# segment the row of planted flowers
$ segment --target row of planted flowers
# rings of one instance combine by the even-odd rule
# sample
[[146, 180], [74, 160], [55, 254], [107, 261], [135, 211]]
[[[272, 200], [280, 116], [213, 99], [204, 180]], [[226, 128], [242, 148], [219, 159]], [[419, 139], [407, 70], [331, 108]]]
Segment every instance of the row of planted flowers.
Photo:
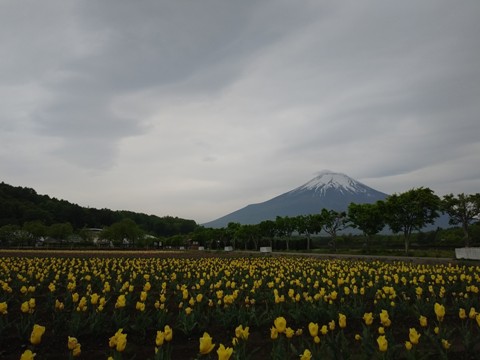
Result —
[[[175, 358], [175, 348], [183, 348], [182, 357], [211, 356], [214, 349], [212, 337], [218, 341], [217, 356], [222, 359], [263, 358], [267, 355], [274, 359], [331, 357], [344, 358], [404, 357], [413, 358], [434, 354], [446, 357], [450, 354], [474, 355], [480, 342], [479, 287], [479, 267], [454, 264], [425, 265], [400, 262], [395, 263], [279, 257], [226, 258], [66, 258], [52, 257], [36, 258], [6, 257], [0, 259], [0, 341], [11, 350], [18, 344], [19, 353], [9, 358], [19, 358], [21, 346], [29, 343], [31, 348], [22, 353], [24, 358], [47, 353], [37, 338], [42, 329], [57, 347], [67, 340], [69, 357], [85, 355], [85, 343], [93, 345], [92, 339], [107, 339], [113, 352], [103, 351], [104, 356], [128, 358], [141, 351], [146, 357], [164, 359]], [[155, 337], [156, 351], [151, 348], [149, 339]], [[199, 352], [194, 344], [200, 338]], [[249, 339], [251, 329], [255, 339]], [[227, 334], [234, 334], [233, 340]]]
[[[343, 359], [352, 357], [348, 339], [343, 331], [347, 326], [347, 317], [340, 313], [338, 317], [338, 323], [334, 320], [320, 327], [318, 323], [310, 322], [307, 327], [310, 341], [304, 339], [296, 342], [292, 339], [302, 336], [304, 332], [303, 328], [294, 329], [287, 326], [287, 320], [283, 317], [276, 318], [270, 330], [270, 338], [273, 342], [269, 358], [276, 359], [284, 359], [298, 356], [302, 360], [321, 358], [326, 354], [332, 354], [337, 358]], [[392, 337], [388, 329], [392, 323], [386, 310], [382, 310], [379, 316], [379, 325], [376, 332], [372, 330], [374, 319], [373, 313], [365, 313], [363, 317], [364, 324], [362, 332], [354, 334], [354, 339], [359, 342], [362, 352], [360, 357], [371, 359], [378, 355], [384, 358], [396, 358], [399, 352], [394, 350], [389, 350], [389, 341]], [[216, 352], [219, 360], [238, 359], [248, 359], [254, 357], [254, 350], [247, 351], [247, 342], [250, 335], [248, 326], [239, 325], [235, 329], [234, 336], [231, 342], [231, 347], [220, 344]], [[435, 302], [436, 325], [433, 331], [434, 335], [427, 329], [423, 330], [423, 334], [428, 337], [427, 342], [438, 350], [438, 355], [445, 357], [452, 344], [445, 338], [449, 336], [447, 331], [440, 330], [445, 316], [445, 307]], [[167, 324], [163, 330], [157, 330], [153, 358], [156, 360], [171, 359], [171, 348], [170, 343], [173, 338], [173, 329]], [[109, 340], [108, 344], [111, 349], [111, 355], [106, 360], [121, 359], [127, 345], [127, 334], [120, 328]], [[404, 348], [406, 352], [404, 357], [412, 360], [420, 356], [416, 348], [422, 336], [422, 331], [418, 332], [416, 327], [411, 327], [405, 337]], [[40, 344], [45, 330], [44, 326], [35, 324], [30, 336], [31, 349], [26, 349], [20, 357], [21, 360], [32, 360], [36, 355], [34, 348]], [[205, 331], [199, 340], [198, 357], [207, 356], [215, 349], [213, 338]], [[75, 337], [68, 336], [67, 343], [68, 355], [70, 359], [81, 356], [81, 345]], [[480, 327], [480, 316], [472, 307], [468, 315], [464, 309], [460, 309], [459, 316], [460, 320], [473, 319]], [[428, 327], [428, 319], [424, 316], [420, 316], [418, 325], [421, 329]], [[471, 344], [478, 343], [478, 334]], [[297, 349], [304, 348], [303, 352], [297, 350], [296, 344], [301, 346]], [[321, 348], [324, 342], [329, 349]], [[472, 333], [461, 333], [466, 337]], [[334, 333], [338, 325], [339, 331]]]

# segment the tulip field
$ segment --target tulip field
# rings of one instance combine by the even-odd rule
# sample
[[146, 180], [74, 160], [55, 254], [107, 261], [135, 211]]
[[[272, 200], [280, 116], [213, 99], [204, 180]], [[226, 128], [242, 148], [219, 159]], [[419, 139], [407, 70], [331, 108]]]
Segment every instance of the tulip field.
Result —
[[0, 251], [0, 359], [302, 359], [478, 359], [480, 351], [480, 265], [453, 262], [424, 263], [420, 261], [399, 261], [324, 259], [315, 257], [208, 253], [199, 251], [169, 252], [92, 252]]

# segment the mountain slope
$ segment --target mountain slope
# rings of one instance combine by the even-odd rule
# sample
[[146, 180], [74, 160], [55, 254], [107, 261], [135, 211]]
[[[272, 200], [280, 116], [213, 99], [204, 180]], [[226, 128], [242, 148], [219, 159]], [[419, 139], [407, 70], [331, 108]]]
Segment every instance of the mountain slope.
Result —
[[197, 226], [196, 221], [169, 216], [161, 217], [123, 210], [112, 210], [104, 208], [100, 209], [85, 207], [46, 195], [40, 195], [32, 188], [13, 186], [2, 182], [0, 184], [0, 227], [7, 225], [22, 226], [27, 222], [38, 221], [47, 226], [59, 223], [70, 223], [76, 231], [85, 227], [102, 228], [113, 224], [127, 218], [132, 220], [146, 232], [160, 236], [170, 236], [180, 234], [187, 234], [195, 230]]
[[306, 183], [290, 191], [261, 203], [249, 205], [213, 221], [203, 224], [206, 227], [219, 228], [227, 226], [229, 222], [237, 222], [241, 224], [257, 224], [265, 220], [273, 220], [278, 216], [294, 216], [318, 213], [324, 208], [340, 211], [346, 211], [350, 202], [361, 203], [373, 203], [379, 200], [385, 199], [388, 195], [373, 189], [343, 174], [325, 170], [318, 173], [317, 176]]

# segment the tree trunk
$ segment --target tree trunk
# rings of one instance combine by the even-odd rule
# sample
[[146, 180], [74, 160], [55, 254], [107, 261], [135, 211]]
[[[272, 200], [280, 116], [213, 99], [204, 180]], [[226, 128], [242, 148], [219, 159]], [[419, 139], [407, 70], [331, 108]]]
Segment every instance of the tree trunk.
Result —
[[462, 226], [462, 227], [464, 234], [465, 243], [465, 247], [469, 247], [469, 243], [470, 237], [468, 232], [468, 228], [466, 223], [465, 222]]

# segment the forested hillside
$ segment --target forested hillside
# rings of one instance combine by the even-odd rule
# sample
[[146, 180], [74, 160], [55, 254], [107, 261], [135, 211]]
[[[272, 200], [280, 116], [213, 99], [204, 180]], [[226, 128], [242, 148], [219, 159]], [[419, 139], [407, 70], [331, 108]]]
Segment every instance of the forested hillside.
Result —
[[91, 228], [104, 228], [127, 218], [133, 220], [143, 231], [159, 236], [170, 236], [178, 234], [186, 234], [194, 231], [197, 226], [194, 220], [190, 220], [169, 216], [161, 217], [128, 211], [115, 211], [108, 209], [85, 208], [75, 204], [46, 195], [37, 194], [34, 189], [25, 187], [16, 187], [0, 182], [0, 227], [6, 225], [15, 225], [22, 226], [25, 222], [39, 221], [48, 226], [59, 223], [70, 223], [74, 229]]

